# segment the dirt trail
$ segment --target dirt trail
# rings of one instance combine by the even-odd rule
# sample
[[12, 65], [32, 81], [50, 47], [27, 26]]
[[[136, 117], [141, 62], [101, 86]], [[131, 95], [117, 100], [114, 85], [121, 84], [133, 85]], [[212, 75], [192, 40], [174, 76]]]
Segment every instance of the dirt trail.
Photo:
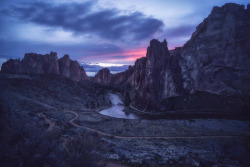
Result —
[[206, 138], [238, 138], [243, 136], [235, 136], [231, 135], [225, 136], [184, 136], [186, 137], [178, 136], [119, 136], [107, 133], [94, 129], [79, 125], [74, 122], [79, 116], [79, 114], [73, 111], [65, 111], [63, 112], [71, 113], [75, 115], [75, 117], [70, 120], [69, 123], [76, 127], [81, 128], [83, 128], [92, 132], [98, 133], [98, 134], [103, 136], [112, 137], [118, 139], [189, 139]]
[[42, 113], [41, 113], [36, 114], [40, 117], [44, 118], [45, 120], [49, 125], [48, 129], [46, 130], [51, 131], [52, 131], [55, 125], [56, 124], [49, 119]]

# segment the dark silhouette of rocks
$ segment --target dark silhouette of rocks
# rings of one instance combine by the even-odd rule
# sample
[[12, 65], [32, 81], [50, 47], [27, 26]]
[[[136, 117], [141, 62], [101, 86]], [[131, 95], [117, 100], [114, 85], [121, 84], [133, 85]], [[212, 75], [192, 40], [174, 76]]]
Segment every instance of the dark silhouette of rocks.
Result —
[[100, 70], [99, 71], [92, 79], [93, 82], [102, 84], [106, 85], [111, 84], [120, 84], [122, 82], [127, 82], [130, 78], [133, 73], [134, 75], [134, 67], [130, 66], [129, 67], [127, 71], [126, 69], [126, 71], [114, 74], [112, 74], [108, 68], [104, 68]]
[[3, 64], [1, 70], [2, 73], [7, 73], [26, 74], [59, 74], [59, 70], [58, 63], [57, 53], [53, 52], [49, 53], [51, 54], [40, 55], [42, 54], [29, 53], [25, 54], [24, 59], [20, 60], [15, 60], [11, 59]]
[[109, 84], [111, 81], [113, 77], [113, 75], [111, 74], [109, 69], [108, 68], [104, 68], [100, 70], [99, 71], [95, 76], [93, 81], [97, 83], [105, 84]]
[[[250, 75], [249, 77], [250, 65], [250, 21], [249, 17], [250, 5], [245, 11], [244, 5], [230, 4], [232, 3], [219, 7], [214, 7], [210, 15], [197, 27], [190, 40], [181, 48], [173, 52], [173, 56], [177, 56], [179, 60], [179, 65], [182, 72], [183, 88], [189, 92], [194, 92], [197, 90], [201, 90], [219, 94], [248, 94], [250, 91], [249, 82], [250, 84]], [[175, 92], [179, 94], [181, 93]]]
[[149, 109], [154, 108], [158, 108], [158, 101], [162, 101], [162, 96], [164, 89], [164, 80], [165, 70], [167, 63], [168, 60], [170, 56], [169, 53], [166, 40], [162, 41], [164, 42], [158, 42], [160, 41], [154, 39], [150, 41], [150, 45], [147, 50], [146, 60], [145, 69], [145, 78], [141, 79], [144, 81], [141, 85], [143, 86], [139, 89], [139, 96], [137, 97], [144, 99], [149, 102], [149, 101], [151, 102], [146, 104], [149, 106], [145, 106]]
[[58, 60], [57, 53], [53, 52], [49, 53], [51, 54], [40, 55], [42, 54], [31, 53], [27, 53], [21, 61], [19, 59], [17, 60], [11, 59], [4, 63], [3, 64], [1, 69], [1, 73], [10, 74], [54, 74], [61, 75], [73, 80], [78, 81], [84, 79], [88, 79], [88, 78], [82, 66], [80, 66], [78, 62], [70, 60], [69, 56], [67, 55]]
[[85, 71], [82, 66], [81, 67], [77, 61], [74, 61], [70, 60], [70, 59], [69, 55], [64, 55], [63, 57], [59, 59], [58, 63], [59, 63], [60, 74], [63, 76], [64, 76], [73, 80], [79, 81], [80, 80], [86, 79], [88, 78], [85, 72]]
[[[158, 109], [163, 101], [168, 98], [175, 97], [182, 97], [183, 101], [194, 94], [201, 97], [205, 94], [200, 92], [206, 92], [209, 94], [214, 94], [220, 96], [238, 96], [245, 97], [239, 103], [249, 103], [250, 98], [245, 98], [250, 93], [250, 77], [249, 73], [250, 69], [250, 5], [245, 10], [244, 5], [239, 5], [230, 3], [220, 7], [214, 7], [211, 13], [196, 29], [191, 38], [183, 47], [179, 47], [173, 50], [169, 51], [165, 39], [162, 43], [155, 39], [151, 40], [150, 45], [148, 48], [146, 57], [137, 60], [134, 66], [124, 72], [109, 76], [108, 80], [104, 78], [106, 84], [118, 84], [124, 82], [129, 83], [136, 91], [135, 103], [138, 107], [145, 108], [149, 110]], [[102, 83], [100, 79], [96, 82]], [[196, 103], [191, 100], [190, 103]]]

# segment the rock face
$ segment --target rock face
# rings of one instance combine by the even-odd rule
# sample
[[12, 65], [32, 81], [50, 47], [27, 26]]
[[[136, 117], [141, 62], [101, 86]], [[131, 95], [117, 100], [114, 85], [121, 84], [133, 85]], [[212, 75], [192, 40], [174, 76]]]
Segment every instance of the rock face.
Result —
[[100, 70], [99, 71], [95, 76], [94, 78], [94, 82], [104, 84], [109, 84], [111, 81], [113, 77], [113, 75], [111, 74], [109, 69], [108, 68], [104, 68]]
[[27, 74], [59, 74], [59, 71], [57, 53], [53, 52], [52, 52], [50, 54], [46, 54], [44, 55], [31, 53], [25, 54], [24, 59], [20, 61], [21, 60], [14, 60], [12, 59], [6, 62], [2, 65], [1, 72], [4, 73], [17, 73], [22, 74], [20, 73]]
[[77, 81], [88, 78], [83, 68], [78, 63], [78, 62], [70, 60], [69, 56], [67, 55], [58, 60], [57, 55], [57, 53], [53, 52], [49, 53], [51, 54], [40, 55], [42, 54], [29, 53], [25, 54], [24, 58], [20, 61], [21, 60], [17, 60], [11, 59], [4, 63], [3, 64], [1, 69], [1, 73], [12, 74], [54, 74], [61, 75], [73, 80]]
[[19, 74], [24, 72], [23, 71], [21, 67], [20, 59], [16, 60], [17, 59], [11, 59], [7, 61], [2, 64], [1, 69], [1, 73], [15, 74]]
[[160, 41], [154, 39], [150, 41], [150, 45], [147, 50], [147, 53], [146, 58], [142, 58], [136, 61], [134, 68], [134, 72], [132, 76], [131, 77], [130, 82], [136, 89], [138, 91], [136, 95], [136, 103], [146, 105], [145, 107], [149, 110], [159, 108], [159, 103], [162, 99], [164, 86], [164, 79], [165, 71], [170, 55], [168, 49], [166, 40], [162, 41], [164, 42], [158, 42]]
[[92, 80], [93, 82], [103, 84], [105, 85], [110, 84], [119, 84], [123, 82], [128, 82], [128, 81], [133, 73], [134, 69], [135, 68], [131, 66], [130, 65], [126, 71], [115, 74], [112, 74], [108, 68], [104, 68], [100, 70], [99, 71], [94, 77]]
[[139, 90], [141, 90], [145, 87], [144, 85], [146, 77], [146, 57], [142, 57], [142, 58], [136, 60], [135, 65], [133, 67], [133, 71], [131, 76], [130, 77], [129, 81], [131, 85], [135, 88]]
[[[250, 74], [249, 76], [250, 67], [250, 6], [245, 10], [243, 5], [227, 4], [222, 7], [214, 7], [211, 13], [196, 29], [191, 38], [182, 48], [175, 50], [172, 56], [178, 57], [179, 61], [176, 65], [181, 69], [182, 81], [182, 85], [185, 90], [193, 94], [197, 90], [207, 91], [212, 93], [221, 94], [249, 94], [250, 90]], [[175, 94], [180, 94], [177, 90]], [[164, 95], [167, 97], [170, 95], [166, 94]]]
[[[250, 109], [250, 51], [250, 5], [247, 6], [247, 10], [243, 5], [229, 3], [221, 7], [214, 7], [210, 15], [197, 27], [190, 40], [182, 47], [177, 48], [169, 52], [166, 41], [161, 42], [152, 39], [148, 48], [146, 57], [137, 60], [134, 66], [122, 73], [114, 75], [107, 75], [110, 79], [105, 80], [105, 84], [111, 83], [116, 84], [123, 82], [129, 83], [135, 90], [136, 94], [134, 100], [136, 105], [142, 109], [152, 110], [162, 108], [175, 109], [177, 104], [179, 110], [186, 109], [193, 109], [194, 105], [200, 102], [201, 106], [196, 106], [196, 109], [203, 107], [207, 109], [224, 109], [235, 106]], [[100, 79], [98, 83], [103, 83]]]
[[59, 63], [60, 74], [63, 76], [64, 76], [73, 80], [79, 81], [80, 80], [86, 79], [88, 78], [85, 72], [85, 71], [82, 66], [81, 67], [77, 61], [74, 61], [70, 60], [70, 59], [69, 55], [64, 55], [63, 57], [59, 59], [58, 63]]
[[124, 72], [116, 74], [111, 74], [109, 70], [105, 68], [99, 71], [95, 76], [93, 80], [95, 82], [103, 84], [119, 84], [123, 82], [129, 83], [136, 91], [136, 96], [135, 100], [136, 104], [140, 107], [145, 107], [149, 110], [159, 108], [159, 103], [162, 99], [164, 90], [164, 78], [166, 66], [169, 60], [170, 56], [168, 49], [166, 39], [162, 42], [155, 39], [151, 40], [151, 41], [147, 51], [147, 56], [136, 60], [135, 65]]

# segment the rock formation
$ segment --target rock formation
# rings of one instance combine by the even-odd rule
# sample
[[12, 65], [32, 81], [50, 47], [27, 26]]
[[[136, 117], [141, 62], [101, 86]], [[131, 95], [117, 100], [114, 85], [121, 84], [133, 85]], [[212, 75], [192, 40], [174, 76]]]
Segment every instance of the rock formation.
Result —
[[59, 63], [60, 74], [63, 76], [64, 76], [73, 80], [79, 81], [80, 80], [86, 79], [88, 78], [82, 66], [81, 67], [77, 61], [74, 61], [70, 60], [70, 59], [69, 55], [64, 55], [63, 57], [59, 59], [58, 63]]
[[[239, 5], [230, 3], [220, 7], [214, 7], [210, 15], [197, 27], [190, 40], [182, 47], [177, 48], [169, 52], [166, 41], [161, 42], [152, 39], [148, 48], [146, 57], [137, 60], [134, 66], [128, 71], [118, 74], [112, 75], [111, 79], [105, 80], [105, 84], [112, 83], [118, 84], [122, 82], [128, 82], [135, 90], [136, 94], [135, 101], [138, 107], [145, 108], [149, 110], [173, 106], [177, 106], [171, 102], [173, 98], [177, 99], [179, 106], [183, 107], [178, 109], [194, 108], [195, 98], [199, 104], [199, 100], [203, 99], [205, 107], [215, 109], [224, 109], [231, 105], [230, 98], [234, 96], [240, 97], [240, 100], [233, 100], [237, 105], [246, 107], [245, 103], [250, 103], [250, 98], [248, 97], [250, 93], [250, 14], [250, 5], [245, 9], [244, 5]], [[204, 95], [208, 98], [204, 102]], [[222, 108], [220, 103], [225, 103]], [[197, 106], [198, 109], [203, 106]], [[100, 79], [98, 83], [102, 83]], [[217, 102], [213, 100], [217, 98]]]
[[40, 55], [42, 54], [29, 53], [25, 54], [24, 58], [20, 61], [19, 59], [17, 60], [11, 59], [4, 63], [3, 64], [1, 68], [1, 73], [12, 74], [54, 74], [61, 75], [73, 80], [77, 81], [88, 78], [82, 66], [80, 66], [78, 62], [70, 60], [69, 56], [67, 55], [58, 60], [57, 53], [53, 52], [49, 53], [51, 54]]
[[12, 59], [4, 63], [3, 64], [1, 70], [2, 73], [10, 73], [29, 74], [59, 74], [59, 70], [58, 63], [57, 53], [53, 52], [49, 53], [51, 54], [40, 55], [42, 54], [29, 53], [25, 54], [24, 59], [20, 61], [21, 60], [14, 60]]
[[191, 38], [182, 48], [175, 50], [173, 56], [177, 56], [179, 60], [178, 66], [181, 68], [182, 81], [183, 88], [189, 92], [192, 93], [198, 90], [206, 91], [218, 94], [248, 94], [250, 91], [250, 74], [249, 76], [250, 67], [250, 4], [245, 11], [244, 6], [245, 5], [227, 4], [221, 7], [214, 7], [211, 13], [196, 29]]
[[155, 39], [151, 40], [151, 41], [147, 51], [147, 56], [136, 60], [135, 64], [132, 68], [131, 65], [128, 70], [124, 72], [116, 74], [111, 74], [109, 70], [105, 68], [99, 71], [95, 76], [93, 80], [95, 82], [103, 84], [119, 84], [123, 82], [129, 83], [136, 91], [136, 98], [135, 100], [137, 105], [141, 107], [145, 107], [149, 110], [152, 109], [159, 108], [159, 103], [162, 99], [164, 90], [164, 81], [165, 69], [167, 64], [169, 60], [170, 55], [168, 49], [166, 40], [160, 42]]
[[163, 94], [164, 90], [164, 78], [166, 66], [169, 60], [170, 55], [168, 49], [166, 40], [162, 41], [164, 42], [158, 42], [160, 41], [154, 39], [150, 41], [150, 45], [147, 50], [147, 54], [146, 57], [138, 59], [135, 63], [132, 74], [129, 78], [128, 81], [136, 90], [136, 103], [141, 107], [145, 107], [149, 110], [157, 108], [159, 108], [159, 103], [162, 99]]
[[111, 74], [109, 69], [108, 68], [104, 68], [100, 70], [99, 71], [95, 76], [94, 78], [94, 82], [104, 84], [109, 84], [111, 81], [113, 77], [113, 75]]

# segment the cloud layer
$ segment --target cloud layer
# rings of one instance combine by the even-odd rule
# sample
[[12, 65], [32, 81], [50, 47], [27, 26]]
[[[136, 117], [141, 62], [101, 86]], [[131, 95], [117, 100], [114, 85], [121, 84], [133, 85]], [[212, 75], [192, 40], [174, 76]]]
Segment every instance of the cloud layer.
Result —
[[163, 22], [159, 20], [152, 17], [146, 16], [139, 12], [136, 12], [125, 15], [121, 15], [119, 10], [115, 9], [104, 9], [94, 10], [95, 1], [93, 2], [79, 3], [59, 4], [55, 4], [44, 2], [38, 2], [24, 3], [12, 6], [11, 8], [2, 12], [25, 21], [56, 28], [62, 28], [67, 31], [71, 31], [75, 34], [80, 35], [86, 34], [95, 35], [102, 38], [110, 40], [140, 40], [151, 37], [155, 33], [161, 29], [163, 25]]
[[[104, 67], [97, 64], [95, 65], [96, 64], [91, 64], [91, 65], [86, 63], [82, 63], [83, 66], [88, 75], [89, 76], [93, 76], [98, 73], [98, 71], [102, 69]], [[113, 74], [127, 70], [129, 66], [128, 65], [125, 65], [121, 66], [108, 66], [108, 67], [112, 74], [113, 72]]]

